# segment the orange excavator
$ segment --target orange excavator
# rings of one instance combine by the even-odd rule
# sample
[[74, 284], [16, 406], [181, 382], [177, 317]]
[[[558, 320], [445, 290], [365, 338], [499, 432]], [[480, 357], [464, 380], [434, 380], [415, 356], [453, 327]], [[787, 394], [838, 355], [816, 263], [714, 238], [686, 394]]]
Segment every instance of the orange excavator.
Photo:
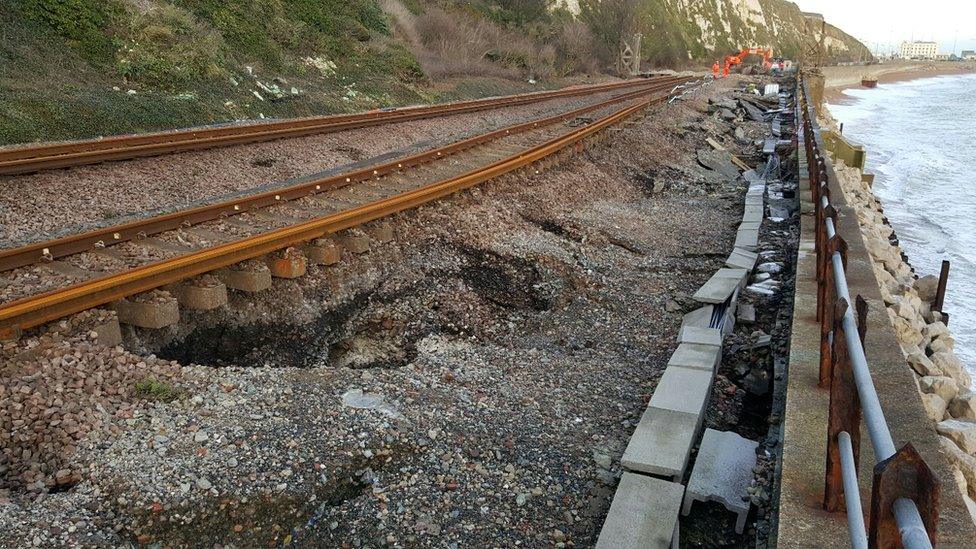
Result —
[[765, 48], [754, 47], [750, 48], [744, 48], [737, 54], [726, 56], [724, 64], [727, 73], [733, 67], [741, 64], [745, 58], [751, 55], [757, 55], [762, 56], [762, 63], [763, 69], [768, 71], [772, 65], [772, 60], [773, 52], [771, 48]]

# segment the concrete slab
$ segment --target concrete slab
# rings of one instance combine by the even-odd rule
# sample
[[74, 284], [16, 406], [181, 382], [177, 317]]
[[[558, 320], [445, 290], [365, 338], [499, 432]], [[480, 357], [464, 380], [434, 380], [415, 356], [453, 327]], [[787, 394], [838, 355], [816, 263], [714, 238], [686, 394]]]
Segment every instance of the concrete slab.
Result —
[[758, 254], [741, 248], [734, 248], [726, 262], [726, 267], [744, 269], [751, 272], [755, 266], [756, 262], [758, 259]]
[[597, 549], [637, 549], [678, 547], [678, 514], [684, 489], [682, 485], [633, 473], [624, 473], [618, 486], [606, 520], [596, 544]]
[[649, 406], [654, 408], [700, 415], [710, 395], [713, 376], [713, 372], [708, 370], [675, 366], [668, 366], [660, 380], [651, 398]]
[[734, 247], [741, 248], [751, 251], [755, 251], [758, 246], [759, 230], [740, 229], [737, 233], [734, 243]]
[[721, 359], [721, 346], [705, 345], [693, 343], [680, 343], [677, 348], [668, 361], [668, 367], [673, 366], [700, 370], [710, 372], [714, 372]]
[[723, 303], [731, 296], [734, 291], [745, 283], [748, 273], [745, 269], [719, 269], [692, 297], [697, 301], [704, 303], [710, 303], [714, 304]]
[[756, 318], [755, 313], [755, 309], [753, 305], [749, 304], [741, 304], [738, 309], [737, 314], [737, 318], [740, 322], [747, 323], [754, 323]]
[[737, 533], [742, 534], [750, 508], [750, 502], [742, 498], [748, 496], [747, 490], [754, 476], [753, 469], [756, 465], [757, 460], [755, 452], [759, 443], [744, 438], [733, 432], [724, 432], [706, 428], [689, 481], [682, 511], [682, 515], [689, 515], [694, 501], [717, 501], [737, 515], [735, 529]]
[[679, 344], [686, 343], [721, 347], [723, 335], [721, 330], [714, 328], [686, 326], [682, 326], [679, 331], [677, 340]]
[[705, 328], [710, 327], [714, 309], [714, 305], [706, 305], [685, 314], [682, 319], [682, 327], [687, 326], [691, 326]]
[[742, 222], [760, 223], [764, 216], [764, 209], [762, 204], [747, 205], [743, 214]]
[[699, 415], [649, 407], [645, 411], [621, 459], [621, 466], [627, 470], [666, 477], [679, 482], [684, 474], [690, 451], [694, 443], [699, 424]]

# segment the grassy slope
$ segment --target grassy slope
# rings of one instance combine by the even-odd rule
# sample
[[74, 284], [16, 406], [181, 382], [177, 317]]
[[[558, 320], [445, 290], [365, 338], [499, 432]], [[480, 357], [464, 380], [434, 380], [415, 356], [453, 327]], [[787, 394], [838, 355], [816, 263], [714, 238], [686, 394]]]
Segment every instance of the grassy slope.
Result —
[[[297, 116], [357, 109], [424, 100], [423, 73], [407, 50], [391, 38], [383, 15], [373, 0], [175, 0], [171, 2], [123, 2], [119, 0], [0, 0], [0, 143], [67, 138], [174, 127], [257, 116]], [[139, 4], [162, 6], [148, 13], [139, 13]], [[320, 68], [305, 61], [307, 57], [319, 60]]]
[[[397, 34], [378, 0], [0, 0], [0, 144], [75, 138], [173, 128], [247, 118], [303, 116], [526, 90], [525, 70], [508, 71], [515, 79], [483, 76], [477, 72], [431, 83], [412, 53], [418, 47]], [[523, 51], [557, 47], [567, 13], [547, 14], [544, 0], [400, 0], [413, 14], [435, 4], [480, 19], [502, 29], [493, 35], [519, 37]], [[713, 53], [704, 49], [702, 32], [675, 0], [633, 0], [644, 36], [644, 57], [653, 65], [686, 66], [690, 61], [710, 59]], [[796, 56], [803, 33], [803, 19], [795, 5], [783, 0], [762, 0], [768, 24], [755, 26], [729, 15], [732, 32], [715, 36], [716, 52], [730, 52], [750, 43], [770, 43], [787, 56]], [[590, 50], [576, 66], [610, 66], [616, 49], [590, 41]], [[716, 0], [704, 0], [691, 9], [718, 28], [723, 28]], [[488, 63], [511, 65], [513, 60], [486, 58]], [[774, 37], [766, 29], [773, 24], [781, 31]]]

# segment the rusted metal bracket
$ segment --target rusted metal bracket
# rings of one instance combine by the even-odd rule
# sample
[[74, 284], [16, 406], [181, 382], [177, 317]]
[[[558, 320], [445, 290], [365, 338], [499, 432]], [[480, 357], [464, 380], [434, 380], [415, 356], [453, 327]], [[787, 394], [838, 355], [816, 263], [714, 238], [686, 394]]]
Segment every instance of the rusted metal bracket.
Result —
[[[823, 507], [829, 512], [834, 512], [844, 508], [843, 499], [843, 476], [838, 435], [845, 431], [850, 435], [855, 466], [859, 464], [861, 407], [849, 354], [842, 320], [849, 306], [845, 299], [841, 298], [835, 301], [832, 315], [834, 319], [834, 334], [831, 352], [833, 362], [830, 383], [830, 394], [826, 467], [824, 497]], [[857, 493], [851, 497], [860, 497]]]
[[944, 306], [944, 302], [947, 285], [947, 281], [950, 268], [950, 262], [947, 260], [943, 260], [941, 266], [940, 275], [936, 295], [931, 308], [934, 311], [942, 312]]
[[901, 534], [894, 515], [894, 505], [897, 500], [903, 498], [911, 500], [915, 503], [931, 543], [935, 547], [939, 515], [938, 506], [941, 488], [938, 479], [911, 444], [908, 443], [892, 456], [876, 465], [874, 469], [869, 535], [869, 548], [874, 549], [903, 548]]

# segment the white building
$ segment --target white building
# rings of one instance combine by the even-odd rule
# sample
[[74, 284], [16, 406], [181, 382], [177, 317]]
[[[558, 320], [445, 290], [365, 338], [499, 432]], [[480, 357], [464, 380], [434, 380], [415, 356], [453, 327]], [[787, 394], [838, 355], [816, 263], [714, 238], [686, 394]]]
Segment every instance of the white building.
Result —
[[910, 42], [906, 41], [901, 44], [900, 54], [902, 58], [911, 59], [935, 59], [938, 54], [938, 42], [915, 41]]

